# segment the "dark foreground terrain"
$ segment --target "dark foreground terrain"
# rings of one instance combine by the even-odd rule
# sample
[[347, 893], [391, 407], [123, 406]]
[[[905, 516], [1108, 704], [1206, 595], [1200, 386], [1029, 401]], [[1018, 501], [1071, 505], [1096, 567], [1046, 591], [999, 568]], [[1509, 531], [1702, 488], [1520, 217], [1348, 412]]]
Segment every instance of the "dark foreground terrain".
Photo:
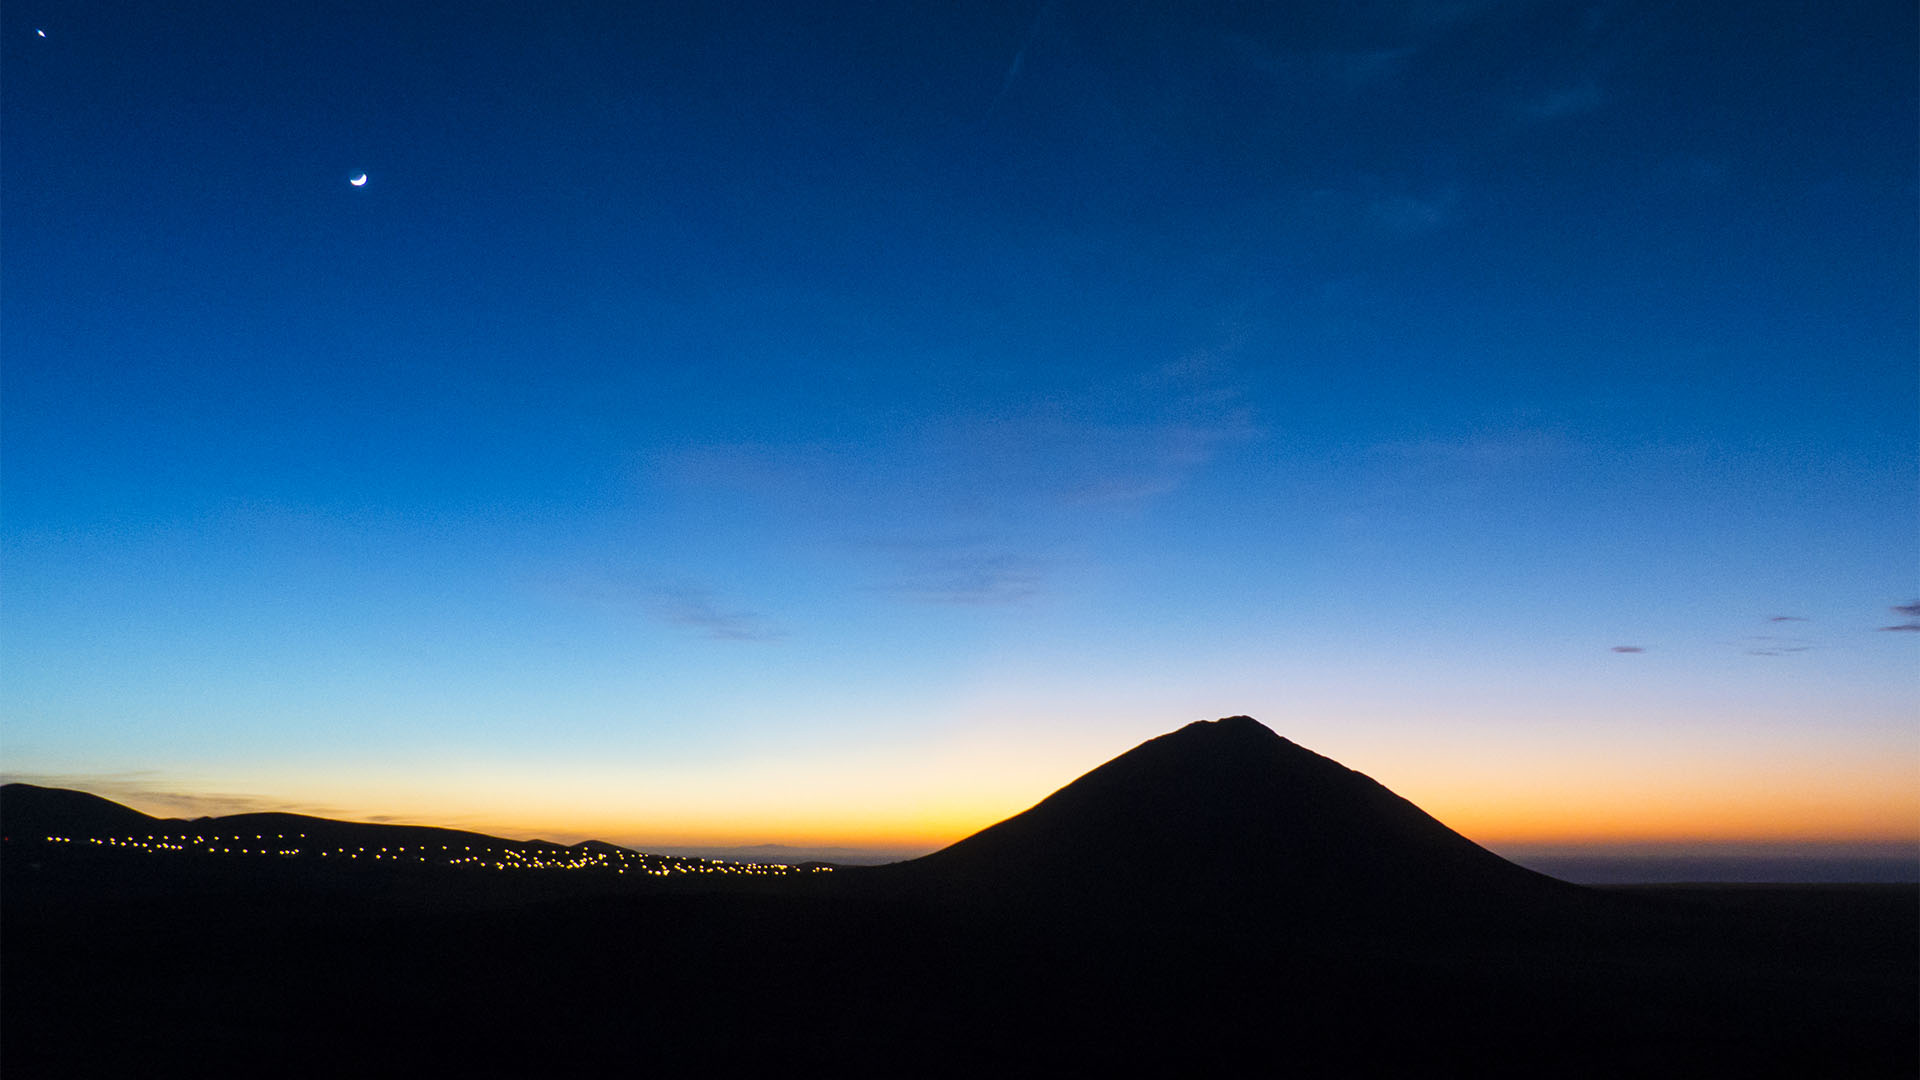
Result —
[[[1920, 1063], [1920, 890], [1912, 886], [1578, 889], [1488, 862], [1379, 786], [1264, 731], [1196, 725], [1118, 758], [1030, 811], [930, 859], [874, 871], [775, 875], [622, 875], [608, 871], [488, 873], [434, 864], [346, 865], [309, 858], [221, 859], [12, 835], [0, 860], [0, 1064], [6, 1076], [533, 1075], [768, 1072], [905, 1075], [1045, 1072], [1204, 1075], [1701, 1075], [1914, 1076]], [[1312, 794], [1298, 842], [1235, 814], [1301, 814], [1301, 805], [1272, 803], [1271, 784]], [[1155, 840], [1127, 817], [1145, 798], [1179, 828]], [[1122, 821], [1136, 845], [1082, 858], [1112, 841], [1098, 822]], [[1356, 828], [1383, 857], [1324, 848]], [[1172, 784], [1163, 768], [1212, 770], [1201, 784]], [[1411, 858], [1413, 888], [1390, 872]]]

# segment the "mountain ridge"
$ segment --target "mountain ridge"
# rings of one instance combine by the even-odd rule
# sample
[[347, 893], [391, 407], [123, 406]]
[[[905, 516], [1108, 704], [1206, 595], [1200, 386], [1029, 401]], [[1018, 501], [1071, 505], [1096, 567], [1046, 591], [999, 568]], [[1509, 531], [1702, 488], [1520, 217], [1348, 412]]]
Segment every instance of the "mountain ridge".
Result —
[[1150, 740], [1084, 774], [1030, 808], [929, 855], [880, 869], [891, 888], [928, 895], [985, 896], [1005, 905], [1103, 910], [1159, 908], [1171, 913], [1299, 919], [1318, 924], [1553, 906], [1585, 891], [1511, 863], [1467, 839], [1366, 775], [1294, 743], [1249, 716], [1195, 722]]

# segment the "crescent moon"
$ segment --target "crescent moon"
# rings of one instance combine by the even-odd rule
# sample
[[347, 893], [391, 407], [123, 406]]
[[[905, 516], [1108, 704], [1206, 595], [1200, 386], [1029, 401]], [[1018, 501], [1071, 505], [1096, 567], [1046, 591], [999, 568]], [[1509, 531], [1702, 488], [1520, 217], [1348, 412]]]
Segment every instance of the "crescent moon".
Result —
[[367, 183], [367, 175], [363, 173], [350, 179], [349, 182], [352, 186], [358, 187], [363, 186]]

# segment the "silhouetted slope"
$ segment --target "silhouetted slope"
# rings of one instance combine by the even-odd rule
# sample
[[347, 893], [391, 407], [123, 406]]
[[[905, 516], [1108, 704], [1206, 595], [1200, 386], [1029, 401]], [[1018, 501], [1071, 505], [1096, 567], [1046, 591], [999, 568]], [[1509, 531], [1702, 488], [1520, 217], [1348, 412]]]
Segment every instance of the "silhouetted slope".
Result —
[[420, 825], [354, 822], [281, 812], [252, 812], [194, 819], [188, 823], [170, 818], [160, 823], [162, 828], [177, 831], [183, 827], [232, 834], [303, 836], [307, 840], [321, 844], [365, 844], [413, 847], [442, 845], [484, 847], [542, 847], [560, 850], [563, 846], [544, 841], [514, 841], [470, 831]]
[[148, 833], [160, 826], [160, 820], [104, 798], [75, 790], [42, 787], [24, 783], [0, 784], [0, 831], [9, 836], [50, 835], [127, 835]]
[[332, 917], [340, 912], [484, 908], [544, 902], [567, 897], [670, 891], [770, 890], [784, 887], [787, 876], [810, 876], [786, 867], [746, 865], [639, 852], [596, 840], [564, 845], [542, 840], [523, 841], [430, 826], [342, 821], [280, 812], [260, 812], [190, 819], [154, 818], [86, 793], [11, 784], [0, 790], [0, 811], [14, 827], [6, 836], [0, 862], [12, 886], [29, 881], [32, 894], [57, 907], [141, 898], [163, 904], [245, 903], [283, 907], [283, 915]]
[[11, 836], [61, 835], [75, 837], [211, 835], [242, 837], [302, 837], [312, 845], [351, 844], [416, 848], [443, 845], [462, 847], [567, 850], [614, 850], [612, 846], [593, 841], [567, 846], [545, 841], [514, 841], [476, 832], [430, 826], [345, 821], [283, 812], [256, 812], [194, 818], [156, 818], [107, 799], [80, 791], [12, 783], [0, 786], [0, 826]]
[[926, 857], [882, 869], [876, 878], [912, 892], [984, 897], [1020, 904], [1069, 904], [1074, 908], [1307, 917], [1318, 926], [1341, 921], [1419, 921], [1428, 914], [1536, 908], [1579, 895], [1583, 891], [1505, 861], [1469, 841], [1368, 777], [1294, 744], [1247, 716], [1190, 725], [1147, 742], [1084, 775], [1026, 811]]

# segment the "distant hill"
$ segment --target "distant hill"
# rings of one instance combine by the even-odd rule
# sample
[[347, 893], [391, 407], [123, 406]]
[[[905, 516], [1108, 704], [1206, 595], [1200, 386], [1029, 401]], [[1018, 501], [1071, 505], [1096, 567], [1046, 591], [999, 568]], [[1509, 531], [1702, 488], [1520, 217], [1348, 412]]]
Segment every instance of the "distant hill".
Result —
[[1583, 890], [1512, 864], [1466, 839], [1368, 777], [1296, 745], [1248, 716], [1198, 722], [1151, 740], [1096, 768], [1027, 810], [928, 856], [873, 872], [888, 887], [922, 895], [984, 897], [999, 903], [1106, 912], [1309, 919], [1316, 928], [1343, 922], [1375, 927], [1421, 921], [1429, 915], [1520, 911], [1530, 916], [1579, 897]]
[[815, 872], [813, 866], [794, 868], [785, 865], [644, 853], [596, 840], [565, 845], [543, 840], [512, 840], [469, 831], [418, 825], [352, 822], [279, 812], [258, 812], [190, 819], [156, 818], [86, 792], [13, 783], [0, 786], [0, 831], [9, 853], [32, 852], [35, 866], [56, 854], [87, 855], [140, 854], [158, 857], [163, 863], [244, 857], [226, 873], [230, 881], [267, 856], [278, 865], [299, 865], [317, 873], [322, 866], [366, 869], [569, 870], [596, 871], [637, 880], [658, 878], [718, 880]]
[[23, 783], [0, 784], [0, 832], [9, 837], [60, 835], [98, 836], [146, 834], [158, 827], [161, 820], [101, 797], [80, 791], [44, 787]]
[[468, 831], [427, 826], [353, 822], [280, 812], [255, 812], [190, 819], [153, 817], [94, 794], [11, 782], [0, 786], [0, 827], [9, 837], [24, 838], [49, 835], [88, 837], [198, 834], [229, 836], [303, 836], [314, 843], [410, 845], [455, 843], [465, 845], [562, 847], [545, 841], [512, 841]]

